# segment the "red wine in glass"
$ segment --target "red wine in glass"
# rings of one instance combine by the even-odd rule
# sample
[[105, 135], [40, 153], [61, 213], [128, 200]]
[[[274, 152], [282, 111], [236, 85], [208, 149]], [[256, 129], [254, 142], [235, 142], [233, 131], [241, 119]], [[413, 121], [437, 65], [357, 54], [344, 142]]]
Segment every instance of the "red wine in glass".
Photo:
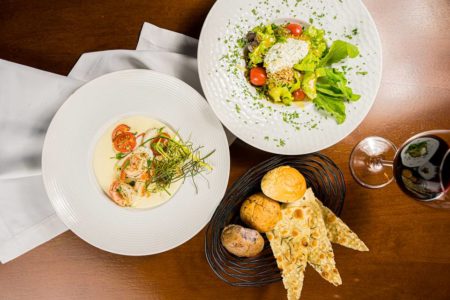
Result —
[[362, 185], [369, 188], [379, 188], [387, 185], [394, 179], [403, 192], [412, 198], [432, 207], [446, 209], [450, 209], [449, 189], [450, 185], [450, 130], [433, 130], [415, 135], [403, 144], [398, 150], [392, 142], [380, 137], [368, 137], [356, 145], [352, 152], [350, 159], [350, 169], [355, 180]]
[[450, 156], [446, 155], [449, 149], [449, 147], [445, 141], [438, 136], [430, 135], [425, 135], [411, 140], [399, 149], [394, 161], [394, 175], [397, 183], [402, 190], [410, 196], [418, 199], [424, 201], [432, 200], [440, 196], [441, 193], [448, 189], [450, 168], [449, 163]]

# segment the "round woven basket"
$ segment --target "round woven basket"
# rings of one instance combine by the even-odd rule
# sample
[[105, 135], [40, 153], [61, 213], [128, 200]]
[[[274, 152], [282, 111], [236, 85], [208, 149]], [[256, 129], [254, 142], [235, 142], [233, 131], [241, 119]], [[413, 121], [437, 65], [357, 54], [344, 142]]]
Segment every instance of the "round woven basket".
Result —
[[304, 175], [308, 187], [312, 188], [316, 196], [337, 215], [341, 213], [346, 190], [343, 175], [339, 168], [325, 155], [318, 153], [299, 156], [275, 156], [250, 169], [233, 184], [226, 194], [216, 210], [206, 230], [205, 247], [205, 252], [207, 260], [212, 269], [218, 277], [227, 283], [234, 286], [260, 286], [281, 280], [281, 276], [272, 253], [269, 243], [263, 234], [265, 243], [263, 251], [258, 256], [250, 258], [242, 258], [232, 255], [223, 247], [220, 239], [223, 228], [230, 224], [239, 224], [245, 226], [240, 219], [239, 214], [241, 204], [248, 196], [260, 191], [260, 183], [263, 176], [270, 170], [279, 166], [288, 165], [297, 169]]

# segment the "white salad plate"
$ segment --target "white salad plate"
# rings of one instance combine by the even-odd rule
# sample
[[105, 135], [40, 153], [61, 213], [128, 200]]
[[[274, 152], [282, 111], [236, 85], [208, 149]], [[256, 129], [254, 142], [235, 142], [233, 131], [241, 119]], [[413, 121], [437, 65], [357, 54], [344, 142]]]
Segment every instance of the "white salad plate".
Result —
[[[212, 108], [222, 123], [236, 136], [252, 146], [269, 152], [281, 154], [302, 154], [314, 152], [334, 145], [353, 131], [363, 120], [368, 113], [374, 101], [380, 84], [382, 68], [381, 42], [374, 22], [364, 4], [358, 0], [218, 0], [211, 9], [202, 28], [198, 52], [199, 73], [203, 90]], [[245, 37], [246, 33], [257, 25], [284, 22], [295, 20], [303, 24], [311, 24], [318, 28], [325, 30], [325, 37], [330, 47], [332, 41], [340, 39], [358, 46], [361, 55], [331, 66], [340, 69], [343, 64], [347, 67], [347, 78], [353, 91], [362, 96], [358, 101], [346, 104], [346, 119], [343, 124], [338, 125], [334, 119], [320, 112], [310, 103], [300, 107], [296, 105], [286, 106], [274, 104], [264, 99], [257, 99], [257, 92], [247, 81], [244, 75], [245, 69], [242, 47], [238, 45], [238, 40]]]
[[[57, 112], [50, 125], [44, 143], [42, 163], [44, 184], [51, 202], [59, 217], [74, 233], [87, 242], [103, 250], [124, 255], [146, 255], [159, 253], [173, 248], [187, 241], [195, 235], [207, 224], [225, 192], [228, 182], [230, 165], [228, 144], [223, 128], [204, 98], [195, 90], [180, 80], [170, 76], [147, 70], [127, 70], [113, 73], [100, 77], [86, 84], [73, 93]], [[206, 160], [213, 168], [213, 170], [195, 178], [196, 187], [189, 178], [181, 186], [171, 199], [159, 206], [148, 209], [137, 209], [120, 207], [109, 199], [97, 183], [92, 163], [94, 149], [99, 138], [106, 129], [126, 117], [135, 115], [148, 116], [171, 126], [183, 139], [190, 138], [194, 145], [203, 146], [205, 153], [215, 150], [214, 154]]]

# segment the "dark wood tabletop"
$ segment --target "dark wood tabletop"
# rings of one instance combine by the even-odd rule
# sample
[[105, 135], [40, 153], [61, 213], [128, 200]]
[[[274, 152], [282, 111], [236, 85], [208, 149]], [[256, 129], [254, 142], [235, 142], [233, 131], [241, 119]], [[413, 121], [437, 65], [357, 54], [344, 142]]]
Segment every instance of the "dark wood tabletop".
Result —
[[[383, 50], [383, 78], [375, 103], [368, 116], [352, 134], [334, 146], [322, 151], [337, 163], [344, 173], [348, 191], [341, 217], [369, 246], [371, 252], [361, 253], [338, 246], [334, 246], [337, 265], [343, 280], [343, 286], [335, 287], [323, 280], [311, 268], [307, 268], [302, 299], [450, 299], [450, 213], [425, 207], [406, 197], [394, 183], [380, 190], [364, 189], [355, 182], [349, 172], [348, 159], [353, 146], [365, 136], [380, 135], [400, 144], [411, 135], [425, 130], [450, 127], [450, 2], [446, 0], [364, 0], [380, 31]], [[229, 286], [216, 277], [207, 264], [204, 254], [204, 230], [182, 246], [162, 254], [143, 257], [125, 257], [104, 252], [86, 243], [69, 231], [51, 241], [0, 267], [0, 298], [5, 299], [285, 299], [286, 293], [281, 282], [258, 288], [241, 288]], [[204, 20], [214, 1], [210, 0], [131, 0], [125, 1], [103, 0], [94, 1], [14, 0], [0, 0], [0, 58], [60, 74], [66, 75], [82, 53], [91, 51], [134, 48], [143, 23], [147, 22], [198, 38]], [[230, 184], [252, 166], [271, 156], [238, 141], [231, 148], [231, 167]]]

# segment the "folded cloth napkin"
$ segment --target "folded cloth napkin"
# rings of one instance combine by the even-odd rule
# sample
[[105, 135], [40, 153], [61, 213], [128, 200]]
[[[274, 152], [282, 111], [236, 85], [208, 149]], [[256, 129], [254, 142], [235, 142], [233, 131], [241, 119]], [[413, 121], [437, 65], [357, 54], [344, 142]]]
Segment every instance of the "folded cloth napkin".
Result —
[[[104, 74], [115, 71], [134, 68], [150, 69], [180, 78], [202, 94], [197, 68], [196, 56], [198, 41], [193, 38], [144, 23], [136, 50], [113, 50], [83, 54], [68, 76], [62, 76], [2, 60], [0, 62], [0, 140], [2, 144], [2, 153], [0, 157], [0, 188], [2, 192], [0, 198], [0, 262], [4, 263], [13, 259], [67, 230], [65, 226], [57, 217], [48, 199], [43, 185], [41, 173], [41, 153], [46, 130], [54, 114], [71, 93], [87, 81]], [[230, 143], [235, 139], [227, 131], [227, 136]]]

